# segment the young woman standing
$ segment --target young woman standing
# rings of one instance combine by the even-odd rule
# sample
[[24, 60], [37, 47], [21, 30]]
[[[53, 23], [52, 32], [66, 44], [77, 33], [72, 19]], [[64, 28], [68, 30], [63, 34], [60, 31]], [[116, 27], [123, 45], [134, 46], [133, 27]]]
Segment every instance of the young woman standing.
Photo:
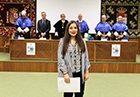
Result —
[[[70, 78], [73, 77], [80, 77], [80, 91], [79, 93], [75, 93], [75, 97], [83, 97], [84, 91], [85, 81], [88, 80], [89, 76], [90, 63], [89, 63], [87, 47], [86, 46], [86, 42], [82, 39], [80, 31], [77, 23], [75, 22], [77, 21], [71, 21], [67, 24], [66, 28], [64, 38], [61, 39], [59, 43], [58, 52], [58, 72], [59, 77], [64, 77], [64, 79], [66, 83], [70, 83]], [[73, 97], [73, 93], [64, 93], [64, 97]]]

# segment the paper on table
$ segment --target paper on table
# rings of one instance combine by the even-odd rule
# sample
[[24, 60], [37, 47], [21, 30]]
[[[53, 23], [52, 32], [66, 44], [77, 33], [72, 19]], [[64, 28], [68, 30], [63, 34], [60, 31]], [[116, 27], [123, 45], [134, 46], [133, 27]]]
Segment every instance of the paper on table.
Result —
[[46, 40], [46, 38], [42, 38], [42, 37], [38, 40]]
[[127, 42], [129, 40], [125, 39], [120, 40], [122, 41], [126, 41]]
[[108, 40], [102, 37], [101, 40], [102, 41], [106, 41]]
[[18, 39], [24, 39], [24, 37], [18, 37]]
[[80, 92], [80, 78], [78, 77], [76, 78], [70, 78], [70, 83], [65, 83], [64, 78], [58, 78], [58, 92]]

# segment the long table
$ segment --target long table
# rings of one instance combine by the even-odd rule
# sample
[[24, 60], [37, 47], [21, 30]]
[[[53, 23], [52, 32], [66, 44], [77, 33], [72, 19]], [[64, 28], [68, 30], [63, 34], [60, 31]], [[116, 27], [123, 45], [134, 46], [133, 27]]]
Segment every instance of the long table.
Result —
[[[99, 41], [95, 40], [97, 41], [86, 41], [87, 46], [88, 50], [89, 60], [95, 62], [135, 62], [136, 60], [136, 48], [137, 42], [135, 41], [121, 42], [123, 41]], [[11, 39], [10, 42], [10, 60], [31, 60], [48, 61], [57, 61], [57, 53], [59, 40], [47, 40], [29, 39], [21, 39], [19, 40], [15, 39]], [[120, 44], [120, 57], [113, 57], [111, 56], [112, 44]], [[35, 43], [35, 55], [26, 55], [26, 49], [27, 43]]]

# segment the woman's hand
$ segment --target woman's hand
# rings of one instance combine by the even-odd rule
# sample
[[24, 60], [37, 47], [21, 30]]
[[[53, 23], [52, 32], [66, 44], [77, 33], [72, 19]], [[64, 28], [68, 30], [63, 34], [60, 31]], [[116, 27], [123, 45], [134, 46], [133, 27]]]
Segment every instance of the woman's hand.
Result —
[[87, 70], [84, 75], [84, 79], [86, 82], [89, 78], [89, 70]]
[[70, 78], [68, 74], [65, 74], [64, 76], [64, 80], [66, 83], [70, 83]]

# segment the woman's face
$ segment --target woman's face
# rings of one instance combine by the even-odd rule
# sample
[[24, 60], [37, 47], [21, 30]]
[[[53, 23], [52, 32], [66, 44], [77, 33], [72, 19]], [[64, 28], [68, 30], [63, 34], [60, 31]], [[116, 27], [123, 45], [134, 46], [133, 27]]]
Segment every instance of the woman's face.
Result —
[[73, 23], [69, 26], [69, 30], [68, 28], [69, 32], [68, 30], [69, 34], [73, 37], [75, 37], [77, 35], [78, 31], [77, 25], [74, 23]]

